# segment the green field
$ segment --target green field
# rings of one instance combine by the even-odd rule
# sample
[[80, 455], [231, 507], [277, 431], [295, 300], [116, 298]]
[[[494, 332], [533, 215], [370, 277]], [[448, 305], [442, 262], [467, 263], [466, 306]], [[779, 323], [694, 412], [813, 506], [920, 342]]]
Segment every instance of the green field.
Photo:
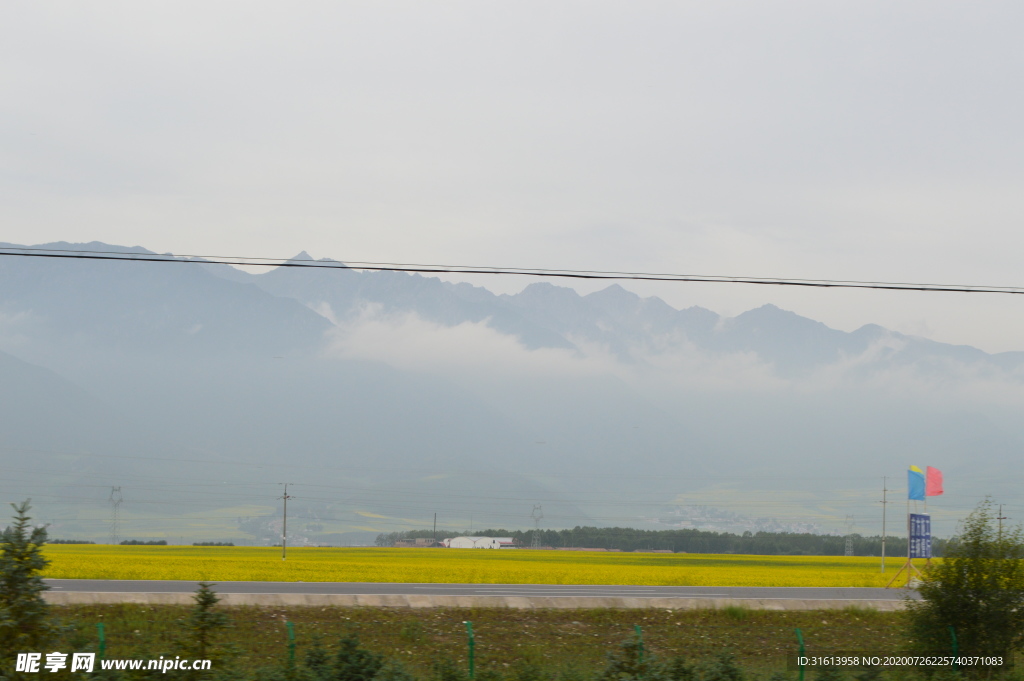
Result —
[[48, 545], [44, 553], [52, 561], [44, 576], [69, 579], [155, 579], [209, 581], [307, 581], [544, 584], [613, 584], [632, 585], [884, 587], [897, 569], [899, 559], [892, 559], [886, 575], [880, 574], [878, 558], [858, 557], [619, 553], [514, 550], [510, 551], [431, 549], [362, 548], [292, 548], [283, 562], [280, 548], [74, 545]]

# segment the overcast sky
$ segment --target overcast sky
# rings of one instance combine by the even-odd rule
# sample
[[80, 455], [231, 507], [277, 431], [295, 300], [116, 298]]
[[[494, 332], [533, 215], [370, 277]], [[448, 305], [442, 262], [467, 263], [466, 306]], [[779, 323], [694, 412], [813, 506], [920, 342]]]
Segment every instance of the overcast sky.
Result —
[[[1024, 286], [1023, 120], [1024, 6], [1009, 2], [556, 2], [184, 2], [2, 3], [0, 21], [0, 242], [101, 241], [180, 253], [286, 257], [305, 249], [315, 256], [357, 260]], [[848, 330], [867, 322], [994, 351], [1024, 348], [1024, 296], [775, 290], [756, 286], [628, 285], [678, 306], [699, 304], [730, 315], [769, 301]], [[486, 280], [491, 290], [514, 292], [529, 282], [513, 277]]]

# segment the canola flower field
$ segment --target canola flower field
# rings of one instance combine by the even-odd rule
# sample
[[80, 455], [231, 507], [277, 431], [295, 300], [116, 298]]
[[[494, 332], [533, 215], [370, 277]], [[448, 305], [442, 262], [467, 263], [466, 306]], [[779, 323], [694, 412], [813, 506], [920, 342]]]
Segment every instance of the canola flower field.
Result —
[[902, 564], [898, 556], [888, 559], [886, 574], [881, 574], [877, 557], [772, 556], [511, 550], [406, 549], [396, 548], [289, 548], [287, 560], [281, 560], [281, 548], [261, 547], [112, 546], [106, 545], [48, 545], [44, 551], [51, 563], [43, 576], [62, 579], [141, 579], [210, 581], [398, 582], [433, 583], [675, 585], [679, 586], [884, 587]]

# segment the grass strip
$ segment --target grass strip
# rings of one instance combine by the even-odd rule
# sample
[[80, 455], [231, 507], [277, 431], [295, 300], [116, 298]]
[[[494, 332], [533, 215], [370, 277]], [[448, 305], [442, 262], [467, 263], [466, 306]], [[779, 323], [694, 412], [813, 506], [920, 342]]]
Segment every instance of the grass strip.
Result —
[[[464, 621], [474, 623], [477, 668], [509, 676], [517, 664], [530, 664], [554, 679], [567, 674], [589, 676], [602, 669], [608, 654], [641, 627], [646, 651], [663, 659], [679, 654], [696, 661], [730, 650], [745, 668], [765, 673], [786, 668], [785, 656], [796, 653], [795, 627], [802, 628], [809, 654], [820, 655], [853, 650], [880, 655], [898, 653], [906, 643], [904, 614], [851, 608], [839, 611], [758, 611], [732, 607], [720, 610], [610, 610], [413, 609], [277, 607], [222, 607], [232, 620], [232, 627], [218, 635], [217, 644], [237, 650], [237, 663], [247, 672], [282, 664], [287, 657], [287, 621], [294, 625], [299, 660], [318, 636], [329, 649], [343, 636], [355, 632], [366, 648], [399, 660], [420, 679], [430, 676], [434, 661], [447, 658], [464, 665], [467, 651]], [[156, 657], [171, 650], [191, 610], [188, 606], [118, 605], [58, 606], [53, 612], [72, 628], [79, 646], [96, 645], [96, 623], [105, 623], [108, 658]]]

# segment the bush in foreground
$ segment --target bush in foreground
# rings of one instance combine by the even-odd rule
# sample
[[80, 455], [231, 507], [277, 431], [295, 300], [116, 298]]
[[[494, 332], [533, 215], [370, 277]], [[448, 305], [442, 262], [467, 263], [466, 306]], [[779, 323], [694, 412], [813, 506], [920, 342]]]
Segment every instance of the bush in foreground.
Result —
[[1000, 529], [991, 501], [985, 500], [963, 521], [963, 530], [949, 548], [945, 559], [934, 564], [925, 572], [925, 580], [919, 588], [921, 601], [907, 601], [915, 640], [922, 651], [931, 654], [951, 654], [955, 635], [961, 655], [1007, 656], [1024, 648], [1024, 535], [1020, 527]]
[[40, 650], [54, 639], [58, 630], [50, 620], [47, 605], [41, 596], [48, 588], [39, 575], [48, 563], [41, 551], [47, 540], [46, 527], [32, 527], [29, 500], [19, 504], [11, 504], [15, 512], [14, 523], [0, 534], [0, 677], [15, 678], [13, 668], [17, 651]]

